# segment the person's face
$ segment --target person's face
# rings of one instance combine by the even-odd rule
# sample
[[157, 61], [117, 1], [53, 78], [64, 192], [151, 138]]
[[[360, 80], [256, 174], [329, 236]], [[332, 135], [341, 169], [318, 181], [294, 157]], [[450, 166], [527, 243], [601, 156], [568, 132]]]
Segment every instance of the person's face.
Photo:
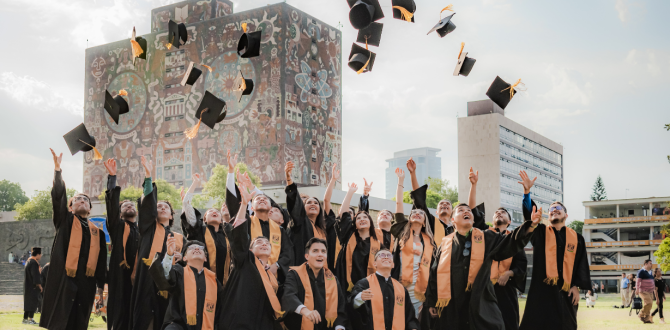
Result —
[[73, 213], [78, 214], [88, 214], [90, 211], [90, 201], [88, 197], [84, 195], [80, 194], [79, 195], [75, 195], [72, 201], [71, 209]]
[[207, 225], [211, 225], [216, 227], [222, 223], [222, 217], [220, 211], [214, 208], [210, 209], [205, 213], [204, 220]]
[[500, 226], [505, 225], [510, 223], [509, 215], [503, 210], [496, 210], [493, 217], [493, 222], [495, 226]]
[[360, 230], [361, 229], [369, 229], [370, 227], [370, 219], [366, 214], [362, 213], [361, 213], [356, 216], [356, 228]]
[[269, 240], [265, 238], [259, 238], [254, 241], [254, 242], [251, 249], [252, 253], [257, 257], [267, 256], [268, 258], [271, 254], [271, 246]]
[[308, 198], [305, 203], [305, 210], [307, 215], [310, 216], [318, 215], [320, 210], [320, 206], [317, 200], [313, 198]]
[[158, 217], [162, 219], [169, 219], [172, 217], [171, 210], [170, 206], [166, 203], [162, 202], [158, 202], [157, 207]]
[[204, 246], [198, 245], [190, 245], [187, 249], [184, 256], [183, 255], [183, 260], [187, 262], [192, 261], [199, 260], [203, 262], [207, 260], [205, 253]]
[[382, 223], [386, 223], [390, 224], [392, 219], [392, 216], [390, 212], [386, 211], [383, 211], [378, 214], [378, 224], [381, 226]]
[[447, 217], [447, 218], [451, 217], [453, 211], [451, 202], [448, 200], [443, 200], [438, 203], [437, 210], [437, 212], [439, 217]]
[[123, 217], [124, 218], [128, 219], [129, 218], [133, 218], [137, 215], [137, 211], [135, 206], [133, 202], [132, 202], [126, 201], [128, 202], [124, 202], [121, 206], [121, 213]]
[[555, 224], [564, 223], [567, 217], [567, 212], [566, 214], [564, 207], [559, 204], [555, 203], [550, 206], [549, 213], [549, 219], [552, 224]]
[[310, 248], [305, 255], [305, 259], [306, 259], [309, 266], [315, 269], [319, 270], [324, 267], [327, 259], [327, 249], [325, 245], [321, 243], [313, 243]]
[[256, 212], [266, 212], [270, 210], [271, 208], [270, 202], [268, 197], [264, 195], [259, 195], [254, 198], [253, 207]]
[[390, 251], [383, 251], [378, 253], [374, 262], [374, 264], [377, 270], [383, 270], [381, 271], [393, 269], [392, 268], [394, 267], [393, 256]]
[[424, 211], [419, 209], [416, 209], [411, 211], [410, 216], [410, 223], [419, 223], [423, 225], [425, 224], [426, 217]]
[[457, 207], [454, 211], [452, 220], [453, 222], [459, 230], [470, 230], [474, 223], [474, 216], [471, 210], [468, 206], [462, 205]]
[[280, 225], [280, 226], [283, 225], [284, 221], [284, 219], [283, 214], [281, 210], [275, 207], [272, 207], [269, 213], [269, 219]]
[[644, 264], [644, 268], [648, 271], [651, 270], [652, 266], [652, 262], [648, 262]]

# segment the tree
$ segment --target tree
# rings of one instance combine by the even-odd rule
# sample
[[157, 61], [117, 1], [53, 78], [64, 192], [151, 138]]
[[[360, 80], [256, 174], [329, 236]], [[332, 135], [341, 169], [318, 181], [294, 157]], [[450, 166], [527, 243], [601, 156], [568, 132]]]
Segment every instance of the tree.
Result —
[[426, 203], [429, 208], [436, 208], [440, 200], [446, 199], [450, 201], [454, 206], [458, 199], [458, 192], [456, 186], [449, 186], [450, 181], [446, 179], [442, 180], [442, 179], [428, 177], [424, 183], [428, 185], [428, 187], [426, 199]]
[[594, 201], [600, 201], [605, 200], [607, 199], [607, 195], [605, 189], [603, 181], [600, 175], [597, 178], [593, 188], [593, 192], [591, 196], [591, 200]]
[[[36, 190], [32, 198], [23, 204], [16, 204], [15, 207], [17, 214], [15, 218], [20, 221], [43, 219], [49, 219], [53, 218], [53, 208], [51, 196], [51, 188], [47, 188], [46, 190]], [[74, 189], [68, 188], [66, 193], [68, 200], [78, 192]]]
[[661, 268], [664, 273], [670, 270], [670, 238], [665, 238], [658, 248], [656, 252], [653, 253], [656, 258], [657, 262]]
[[584, 222], [582, 221], [576, 220], [572, 220], [567, 226], [572, 229], [576, 231], [578, 234], [582, 234]]
[[[225, 199], [226, 189], [226, 184], [228, 172], [228, 166], [218, 164], [213, 168], [211, 176], [204, 185], [202, 195], [196, 202], [201, 202], [201, 199], [205, 198], [213, 200], [218, 204], [222, 203]], [[238, 169], [240, 174], [249, 173], [249, 176], [253, 184], [257, 187], [261, 188], [260, 178], [252, 173], [248, 168], [246, 164], [240, 162], [235, 166], [236, 172]], [[194, 207], [196, 207], [194, 200]]]
[[21, 204], [26, 203], [29, 199], [25, 194], [21, 187], [19, 183], [15, 183], [5, 179], [5, 180], [0, 181], [0, 211], [14, 211], [16, 204]]

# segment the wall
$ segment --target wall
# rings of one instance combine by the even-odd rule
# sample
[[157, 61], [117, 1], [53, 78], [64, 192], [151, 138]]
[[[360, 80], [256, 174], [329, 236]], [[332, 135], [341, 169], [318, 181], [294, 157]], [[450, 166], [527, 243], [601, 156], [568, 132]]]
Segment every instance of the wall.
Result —
[[17, 221], [0, 223], [0, 258], [6, 262], [10, 251], [18, 258], [35, 246], [42, 247], [43, 256], [40, 263], [44, 265], [50, 260], [52, 243], [55, 235], [52, 219], [47, 220]]

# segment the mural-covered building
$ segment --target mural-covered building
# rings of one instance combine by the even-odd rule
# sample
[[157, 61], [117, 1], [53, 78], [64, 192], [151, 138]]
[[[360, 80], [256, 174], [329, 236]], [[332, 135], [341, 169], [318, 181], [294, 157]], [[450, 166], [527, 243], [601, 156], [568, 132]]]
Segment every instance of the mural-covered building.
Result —
[[[148, 41], [147, 59], [139, 59], [133, 64], [129, 39], [86, 49], [85, 92], [85, 124], [97, 141], [97, 147], [103, 154], [104, 159], [115, 157], [118, 164], [117, 182], [121, 187], [141, 186], [144, 175], [140, 162], [142, 154], [154, 163], [154, 178], [166, 180], [177, 187], [190, 185], [194, 172], [210, 177], [215, 164], [224, 164], [227, 150], [237, 154], [262, 181], [263, 185], [281, 185], [284, 179], [283, 168], [287, 160], [296, 162], [294, 180], [301, 185], [326, 185], [329, 169], [334, 162], [341, 166], [341, 125], [342, 87], [341, 32], [287, 4], [282, 3], [233, 14], [232, 2], [225, 0], [185, 1], [152, 10], [151, 34], [141, 36]], [[196, 138], [190, 140], [184, 136], [184, 130], [196, 124], [195, 112], [206, 90], [226, 101], [228, 117], [211, 129], [202, 124]], [[90, 152], [84, 155], [84, 193], [97, 197], [105, 188], [105, 171], [102, 161], [93, 161]], [[247, 23], [249, 32], [263, 31], [260, 57], [241, 59], [235, 51], [242, 32], [241, 23]], [[126, 89], [130, 112], [121, 116], [117, 125], [103, 109], [105, 89], [115, 96], [121, 89]], [[167, 26], [170, 19], [187, 25], [188, 41], [179, 49], [166, 47]], [[246, 77], [254, 80], [254, 91], [238, 103], [233, 94], [233, 82], [240, 69]], [[203, 74], [193, 86], [181, 86], [180, 82], [191, 61], [212, 67], [213, 71], [203, 70]]]

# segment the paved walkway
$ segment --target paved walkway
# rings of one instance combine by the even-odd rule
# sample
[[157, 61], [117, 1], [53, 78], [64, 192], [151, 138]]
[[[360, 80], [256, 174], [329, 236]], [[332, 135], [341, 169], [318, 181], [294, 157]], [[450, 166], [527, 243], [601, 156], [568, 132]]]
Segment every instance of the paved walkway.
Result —
[[0, 295], [0, 313], [5, 312], [17, 312], [15, 311], [23, 312], [23, 295]]

